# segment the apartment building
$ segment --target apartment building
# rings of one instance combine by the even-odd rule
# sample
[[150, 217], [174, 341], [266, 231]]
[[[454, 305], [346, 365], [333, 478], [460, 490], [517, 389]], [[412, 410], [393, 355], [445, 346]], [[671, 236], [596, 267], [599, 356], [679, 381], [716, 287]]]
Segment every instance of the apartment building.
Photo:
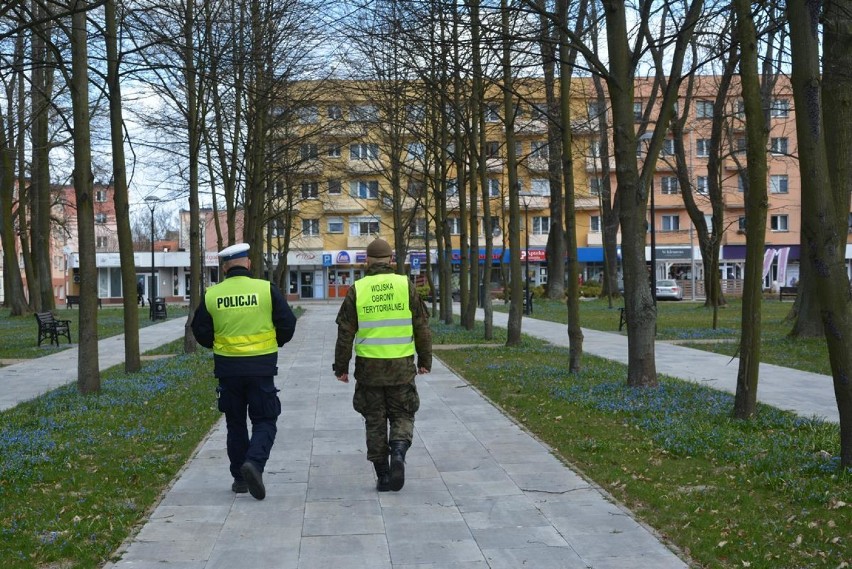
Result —
[[[436, 232], [430, 204], [420, 200], [440, 169], [429, 163], [428, 143], [421, 127], [430, 101], [414, 96], [398, 105], [405, 109], [389, 119], [381, 91], [339, 81], [328, 88], [315, 88], [295, 114], [301, 137], [294, 137], [295, 175], [290, 179], [298, 198], [292, 230], [290, 295], [297, 298], [341, 297], [351, 283], [363, 274], [366, 243], [378, 236], [392, 241], [391, 154], [397, 152], [401, 165], [397, 182], [404, 191], [403, 211], [408, 212], [408, 257], [402, 261], [411, 266], [437, 263], [434, 253], [427, 255], [426, 238]], [[678, 104], [681, 111], [688, 109], [683, 138], [686, 172], [678, 172], [675, 162], [675, 140], [671, 135], [665, 140], [651, 184], [654, 205], [647, 219], [657, 245], [652, 256], [650, 230], [645, 252], [649, 265], [655, 256], [657, 279], [676, 278], [703, 295], [703, 273], [698, 237], [683, 202], [685, 175], [697, 205], [710, 219], [710, 142], [718, 77], [698, 77], [691, 98], [684, 92]], [[770, 114], [768, 193], [769, 207], [765, 236], [764, 286], [768, 289], [797, 281], [800, 249], [801, 191], [792, 91], [783, 77], [775, 87]], [[542, 82], [535, 80], [520, 81], [514, 119], [521, 204], [521, 254], [533, 286], [548, 282], [548, 268], [545, 249], [550, 229], [550, 183], [548, 177], [547, 113]], [[597, 123], [608, 111], [597, 106], [590, 80], [574, 80], [572, 129], [580, 272], [583, 279], [598, 279], [604, 260], [601, 211], [602, 161]], [[720, 272], [726, 291], [735, 294], [741, 289], [747, 228], [745, 217], [745, 138], [743, 106], [735, 83], [725, 104], [719, 183], [723, 194], [724, 214]], [[495, 263], [508, 262], [507, 228], [508, 198], [507, 153], [502, 98], [496, 89], [489, 93], [484, 110], [487, 189], [491, 207]], [[454, 167], [447, 169], [448, 220], [453, 239], [453, 264], [459, 263], [460, 218]], [[651, 82], [637, 80], [634, 106], [637, 131], [652, 129], [656, 110], [645, 111], [651, 97]], [[616, 189], [614, 158], [609, 158], [611, 188]], [[640, 139], [636, 155], [641, 165], [646, 149]], [[281, 235], [285, 227], [273, 219], [273, 235]], [[447, 156], [452, 161], [454, 141], [448, 141]], [[402, 120], [403, 127], [394, 131], [391, 123]], [[484, 243], [484, 228], [480, 220], [480, 246]], [[847, 247], [847, 259], [852, 259], [852, 247]]]

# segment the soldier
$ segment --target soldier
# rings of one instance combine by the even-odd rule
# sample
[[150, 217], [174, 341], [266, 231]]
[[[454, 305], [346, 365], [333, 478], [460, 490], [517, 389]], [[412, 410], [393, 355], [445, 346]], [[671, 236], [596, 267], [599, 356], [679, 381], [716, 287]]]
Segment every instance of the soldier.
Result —
[[[249, 244], [237, 244], [226, 248], [219, 253], [226, 279], [207, 290], [193, 317], [192, 329], [197, 342], [214, 351], [214, 374], [219, 380], [217, 391], [219, 410], [225, 414], [227, 430], [227, 449], [233, 481], [231, 490], [236, 493], [250, 492], [255, 499], [262, 500], [266, 494], [262, 474], [277, 432], [276, 422], [281, 410], [274, 379], [278, 372], [277, 367], [278, 348], [292, 339], [295, 330], [296, 318], [278, 287], [266, 280], [250, 278]], [[247, 414], [252, 424], [251, 438], [247, 428]]]
[[366, 429], [367, 459], [373, 463], [376, 474], [378, 491], [399, 490], [404, 486], [405, 456], [413, 437], [414, 417], [420, 403], [415, 382], [416, 375], [430, 373], [432, 362], [432, 348], [427, 309], [406, 276], [395, 274], [391, 262], [393, 251], [386, 241], [377, 238], [367, 248], [367, 273], [350, 287], [337, 316], [338, 333], [333, 370], [337, 379], [345, 384], [349, 382], [349, 365], [354, 341], [356, 356], [354, 374], [356, 381], [352, 407], [365, 418]]

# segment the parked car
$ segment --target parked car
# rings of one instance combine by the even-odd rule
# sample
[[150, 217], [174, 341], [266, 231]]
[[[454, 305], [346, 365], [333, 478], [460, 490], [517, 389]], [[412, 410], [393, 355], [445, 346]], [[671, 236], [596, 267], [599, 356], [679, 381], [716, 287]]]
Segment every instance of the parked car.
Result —
[[683, 289], [679, 286], [675, 280], [658, 280], [656, 283], [656, 298], [661, 299], [682, 300], [683, 296]]

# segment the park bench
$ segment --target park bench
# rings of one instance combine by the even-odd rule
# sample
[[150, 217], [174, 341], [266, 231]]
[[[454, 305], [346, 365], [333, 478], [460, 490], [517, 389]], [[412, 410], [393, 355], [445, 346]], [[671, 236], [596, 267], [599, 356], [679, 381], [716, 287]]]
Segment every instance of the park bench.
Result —
[[[79, 295], [66, 295], [66, 308], [70, 309], [75, 305], [79, 306], [80, 302], [80, 298]], [[102, 299], [98, 297], [97, 303], [98, 301], [98, 307], [102, 309]]]
[[34, 314], [38, 324], [38, 336], [37, 341], [39, 347], [46, 340], [50, 340], [50, 343], [59, 346], [59, 340], [60, 336], [66, 337], [69, 344], [71, 343], [70, 330], [70, 320], [66, 320], [56, 319], [53, 313], [49, 312], [41, 312]]
[[784, 297], [791, 297], [795, 299], [797, 295], [797, 286], [781, 286], [779, 289], [779, 301], [783, 301]]

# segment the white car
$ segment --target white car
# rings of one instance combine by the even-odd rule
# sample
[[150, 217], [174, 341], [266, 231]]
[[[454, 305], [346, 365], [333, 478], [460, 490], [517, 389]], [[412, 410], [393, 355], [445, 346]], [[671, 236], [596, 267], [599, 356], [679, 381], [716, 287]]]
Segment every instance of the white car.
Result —
[[683, 296], [683, 290], [675, 280], [658, 280], [656, 283], [656, 298], [661, 299], [682, 300]]

